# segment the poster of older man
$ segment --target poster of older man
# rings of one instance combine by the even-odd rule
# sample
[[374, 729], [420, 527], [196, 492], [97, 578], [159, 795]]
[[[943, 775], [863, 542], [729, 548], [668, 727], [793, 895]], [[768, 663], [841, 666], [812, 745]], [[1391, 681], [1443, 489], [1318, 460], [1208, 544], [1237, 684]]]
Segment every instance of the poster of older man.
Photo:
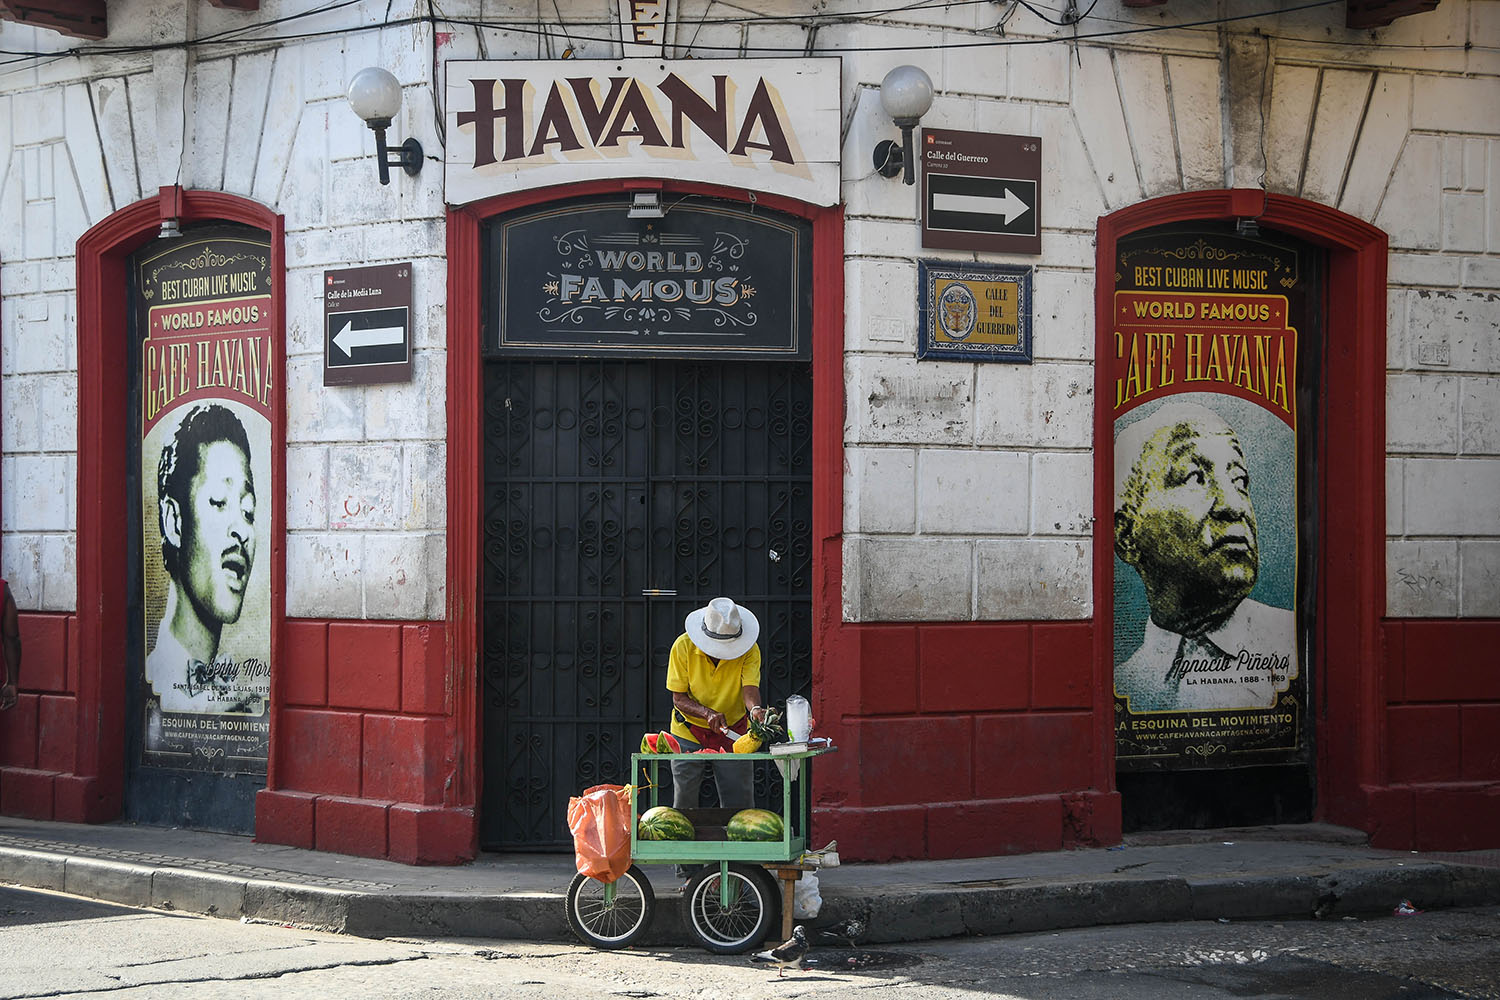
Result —
[[1117, 253], [1111, 316], [1112, 510], [1101, 542], [1112, 550], [1113, 683], [1115, 699], [1115, 759], [1118, 772], [1152, 772], [1291, 764], [1306, 760], [1311, 661], [1308, 640], [1314, 581], [1304, 552], [1316, 553], [1318, 525], [1308, 501], [1317, 490], [1316, 403], [1317, 331], [1308, 310], [1308, 274], [1315, 266], [1299, 249], [1249, 232], [1164, 227], [1129, 239]]
[[1117, 634], [1115, 689], [1132, 713], [1219, 709], [1271, 709], [1298, 673], [1293, 588], [1295, 562], [1294, 435], [1284, 423], [1245, 400], [1207, 393], [1176, 395], [1134, 411], [1135, 420], [1120, 422], [1115, 445], [1114, 548], [1123, 571], [1116, 604]]
[[1302, 546], [1316, 546], [1306, 514], [1317, 497], [1317, 471], [1304, 444], [1316, 424], [1303, 367], [1316, 362], [1301, 327], [1317, 324], [1308, 312], [1302, 252], [1267, 238], [1216, 229], [1162, 228], [1131, 238], [1118, 248], [1110, 332], [1112, 344], [1113, 501], [1107, 543], [1113, 551], [1113, 677], [1115, 681], [1115, 759], [1118, 772], [1156, 772], [1291, 764], [1307, 755], [1308, 653], [1304, 615], [1314, 583], [1301, 561]]

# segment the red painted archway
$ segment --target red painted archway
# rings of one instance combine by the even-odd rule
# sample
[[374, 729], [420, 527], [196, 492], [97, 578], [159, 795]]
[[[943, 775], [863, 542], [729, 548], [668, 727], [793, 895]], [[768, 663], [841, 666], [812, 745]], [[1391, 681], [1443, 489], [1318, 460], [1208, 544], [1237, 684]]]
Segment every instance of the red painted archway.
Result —
[[[174, 218], [185, 224], [220, 220], [250, 225], [269, 232], [271, 239], [273, 344], [284, 342], [285, 259], [283, 218], [261, 205], [229, 194], [162, 187], [158, 195], [122, 209], [88, 230], [77, 243], [78, 447], [77, 500], [77, 643], [76, 754], [73, 774], [58, 775], [54, 785], [53, 818], [76, 822], [102, 822], [116, 817], [121, 812], [125, 765], [125, 650], [128, 605], [126, 495], [129, 421], [125, 419], [130, 391], [122, 374], [128, 370], [127, 268], [129, 255], [157, 236], [163, 219]], [[272, 385], [272, 525], [285, 524], [284, 376]], [[271, 662], [279, 662], [284, 616], [285, 547], [280, 530], [271, 531], [272, 624]], [[275, 787], [276, 751], [272, 746], [267, 785]], [[278, 703], [273, 689], [271, 723], [274, 740]]]
[[1177, 222], [1247, 218], [1325, 249], [1329, 264], [1324, 302], [1326, 371], [1321, 389], [1328, 415], [1325, 441], [1320, 457], [1324, 487], [1321, 495], [1318, 610], [1321, 681], [1315, 712], [1317, 734], [1318, 819], [1364, 829], [1372, 826], [1372, 797], [1385, 782], [1382, 759], [1385, 702], [1380, 627], [1385, 603], [1385, 397], [1387, 236], [1382, 230], [1326, 206], [1254, 188], [1185, 193], [1141, 203], [1099, 219], [1096, 264], [1096, 351], [1094, 596], [1095, 600], [1094, 669], [1095, 713], [1100, 745], [1099, 778], [1113, 788], [1112, 681], [1112, 573], [1113, 449], [1100, 444], [1112, 440], [1111, 410], [1097, 401], [1111, 398], [1110, 372], [1099, 361], [1112, 353], [1111, 301], [1116, 245], [1122, 237], [1147, 228]]
[[815, 715], [825, 715], [822, 701], [834, 687], [821, 676], [839, 619], [839, 537], [842, 530], [843, 466], [843, 209], [815, 206], [780, 196], [750, 193], [698, 183], [615, 179], [532, 190], [493, 198], [454, 209], [448, 213], [447, 486], [447, 671], [454, 698], [449, 735], [456, 763], [455, 799], [463, 804], [478, 805], [482, 740], [478, 703], [482, 470], [481, 239], [484, 220], [507, 211], [562, 198], [645, 189], [747, 201], [810, 220], [813, 230], [812, 284], [813, 422], [813, 686]]

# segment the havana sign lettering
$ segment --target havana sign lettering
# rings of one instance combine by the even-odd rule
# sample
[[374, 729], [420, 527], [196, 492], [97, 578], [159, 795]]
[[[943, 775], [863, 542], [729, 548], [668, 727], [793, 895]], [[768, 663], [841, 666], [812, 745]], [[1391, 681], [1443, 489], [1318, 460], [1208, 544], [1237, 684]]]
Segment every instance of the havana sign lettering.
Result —
[[642, 60], [511, 62], [458, 61], [449, 64], [446, 196], [449, 204], [461, 204], [516, 190], [613, 177], [679, 178], [776, 193], [825, 206], [837, 202], [839, 181], [840, 87], [838, 59], [697, 61]]

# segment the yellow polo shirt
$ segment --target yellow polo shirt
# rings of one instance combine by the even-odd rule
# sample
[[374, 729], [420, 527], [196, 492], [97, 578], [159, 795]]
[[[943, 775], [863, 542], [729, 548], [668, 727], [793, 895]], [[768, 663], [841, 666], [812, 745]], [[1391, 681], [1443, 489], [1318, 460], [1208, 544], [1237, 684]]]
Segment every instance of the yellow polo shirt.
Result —
[[[670, 653], [666, 688], [672, 692], [684, 692], [704, 706], [724, 714], [727, 726], [734, 727], [746, 716], [742, 686], [760, 686], [761, 654], [756, 644], [738, 659], [721, 660], [717, 665], [684, 634], [675, 641]], [[673, 712], [671, 733], [680, 738], [693, 739], [691, 732]], [[706, 728], [706, 719], [687, 716], [691, 724]]]

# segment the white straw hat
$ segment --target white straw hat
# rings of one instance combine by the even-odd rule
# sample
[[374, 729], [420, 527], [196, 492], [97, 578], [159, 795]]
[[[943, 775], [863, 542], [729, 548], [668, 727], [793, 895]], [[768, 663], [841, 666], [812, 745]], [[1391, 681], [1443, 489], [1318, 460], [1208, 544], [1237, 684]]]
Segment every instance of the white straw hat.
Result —
[[757, 641], [759, 630], [758, 620], [750, 611], [737, 605], [730, 598], [715, 598], [705, 607], [689, 613], [685, 620], [685, 632], [696, 646], [708, 655], [722, 660], [738, 658], [747, 652]]

